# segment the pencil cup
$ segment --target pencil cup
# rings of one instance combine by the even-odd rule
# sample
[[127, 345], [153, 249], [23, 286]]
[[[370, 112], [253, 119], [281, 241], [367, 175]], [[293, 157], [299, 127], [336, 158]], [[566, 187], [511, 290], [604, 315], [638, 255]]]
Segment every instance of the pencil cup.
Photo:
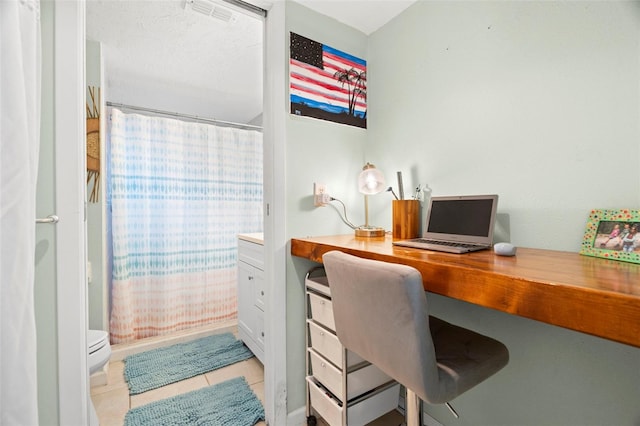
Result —
[[392, 231], [394, 239], [407, 239], [416, 238], [419, 236], [420, 214], [420, 202], [417, 200], [393, 200], [392, 203]]

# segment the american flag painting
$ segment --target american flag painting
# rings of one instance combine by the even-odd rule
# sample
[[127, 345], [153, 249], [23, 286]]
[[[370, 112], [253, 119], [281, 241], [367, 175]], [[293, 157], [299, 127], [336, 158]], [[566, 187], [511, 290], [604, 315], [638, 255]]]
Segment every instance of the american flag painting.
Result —
[[291, 114], [305, 116], [359, 127], [366, 128], [366, 61], [294, 33], [290, 33], [290, 96]]

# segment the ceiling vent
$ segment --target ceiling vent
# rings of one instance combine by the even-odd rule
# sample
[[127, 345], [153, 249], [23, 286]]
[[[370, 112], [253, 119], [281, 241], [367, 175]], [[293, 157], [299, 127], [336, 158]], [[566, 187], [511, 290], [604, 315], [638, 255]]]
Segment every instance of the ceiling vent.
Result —
[[209, 0], [186, 0], [184, 4], [185, 10], [191, 9], [192, 11], [229, 23], [235, 23], [237, 19], [236, 12], [213, 1]]

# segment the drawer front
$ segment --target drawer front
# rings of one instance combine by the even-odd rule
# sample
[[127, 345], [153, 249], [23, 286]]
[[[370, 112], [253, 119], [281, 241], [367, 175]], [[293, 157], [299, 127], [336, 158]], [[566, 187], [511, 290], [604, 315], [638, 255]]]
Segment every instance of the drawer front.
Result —
[[322, 388], [317, 385], [311, 377], [307, 377], [307, 384], [311, 406], [326, 422], [330, 426], [337, 426], [342, 425], [342, 407], [338, 405], [338, 401], [330, 395], [328, 395]]
[[312, 319], [330, 329], [335, 331], [335, 324], [334, 320], [331, 300], [327, 298], [311, 293], [307, 293], [309, 298], [309, 305]]
[[[309, 335], [311, 341], [311, 345], [316, 352], [326, 358], [340, 369], [343, 369], [342, 360], [342, 355], [343, 347], [335, 334], [328, 330], [323, 328], [312, 321], [308, 321]], [[347, 366], [351, 367], [360, 363], [365, 362], [365, 360], [356, 354], [350, 351], [347, 351]]]
[[386, 389], [356, 403], [348, 405], [347, 420], [348, 426], [357, 425], [364, 425], [369, 423], [381, 416], [397, 408], [400, 385], [397, 383], [386, 388]]
[[243, 240], [238, 240], [238, 260], [251, 264], [262, 270], [264, 269], [264, 249], [263, 245]]
[[336, 335], [329, 331], [310, 321], [308, 322], [309, 334], [311, 341], [311, 345], [317, 352], [325, 357], [339, 368], [342, 368], [342, 354], [343, 348]]
[[[393, 379], [388, 376], [374, 365], [370, 364], [351, 372], [347, 376], [347, 395], [346, 400], [351, 400], [369, 391], [392, 381]], [[345, 400], [342, 387], [342, 372], [310, 348], [309, 353], [309, 357], [311, 365], [311, 372], [316, 379], [324, 386], [328, 389], [341, 401]]]
[[319, 355], [314, 350], [310, 349], [308, 351], [309, 358], [311, 365], [311, 372], [313, 376], [335, 395], [339, 400], [344, 401], [344, 398], [342, 390], [342, 374], [341, 370], [337, 368]]
[[305, 279], [305, 283], [306, 287], [314, 290], [329, 297], [330, 297], [330, 288], [328, 282], [327, 276], [319, 276], [317, 277], [309, 277]]
[[367, 366], [356, 370], [349, 373], [347, 377], [347, 400], [350, 400], [363, 394], [375, 388], [383, 385], [394, 380], [374, 365], [369, 363]]
[[[398, 398], [400, 387], [399, 383], [383, 389], [367, 398], [347, 406], [347, 426], [363, 426], [396, 408], [398, 402]], [[307, 384], [311, 406], [330, 426], [338, 426], [342, 425], [342, 415], [344, 407], [339, 405], [338, 401], [321, 387], [318, 386], [311, 377], [307, 377]]]

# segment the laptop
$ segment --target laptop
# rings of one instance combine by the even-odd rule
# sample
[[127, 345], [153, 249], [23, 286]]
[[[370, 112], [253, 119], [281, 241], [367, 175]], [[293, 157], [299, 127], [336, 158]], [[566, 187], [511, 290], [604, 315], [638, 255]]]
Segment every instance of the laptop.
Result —
[[399, 246], [454, 253], [464, 253], [486, 249], [492, 247], [494, 226], [498, 199], [498, 195], [474, 195], [470, 196], [448, 196], [432, 197], [429, 202], [429, 207], [422, 238], [393, 241], [394, 245]]

